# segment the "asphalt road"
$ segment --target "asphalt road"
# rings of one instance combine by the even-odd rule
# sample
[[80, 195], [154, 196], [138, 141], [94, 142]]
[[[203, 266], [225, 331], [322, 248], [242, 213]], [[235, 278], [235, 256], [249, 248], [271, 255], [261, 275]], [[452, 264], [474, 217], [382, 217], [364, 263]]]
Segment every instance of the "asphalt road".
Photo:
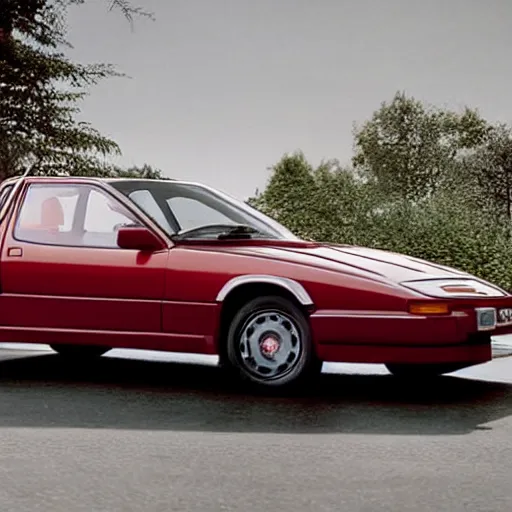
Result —
[[[52, 354], [38, 355], [1, 351], [0, 372], [0, 512], [201, 512], [220, 511], [263, 512], [313, 511], [318, 512], [446, 511], [511, 512], [512, 503], [512, 358], [497, 360], [471, 373], [440, 378], [425, 391], [401, 383], [389, 375], [325, 374], [306, 394], [278, 397], [252, 393], [231, 384], [216, 367], [103, 357], [82, 370]], [[501, 382], [477, 380], [497, 374]]]

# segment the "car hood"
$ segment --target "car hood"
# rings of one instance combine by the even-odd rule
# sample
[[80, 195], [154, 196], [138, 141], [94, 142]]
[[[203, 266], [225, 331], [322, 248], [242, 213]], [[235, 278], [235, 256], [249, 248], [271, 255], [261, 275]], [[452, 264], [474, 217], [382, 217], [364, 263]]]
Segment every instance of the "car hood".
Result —
[[242, 245], [223, 247], [221, 251], [256, 257], [267, 258], [320, 269], [334, 271], [380, 281], [398, 283], [409, 281], [438, 278], [463, 278], [472, 277], [467, 273], [404, 255], [385, 251], [360, 247], [323, 244], [290, 244], [284, 243], [280, 245]]

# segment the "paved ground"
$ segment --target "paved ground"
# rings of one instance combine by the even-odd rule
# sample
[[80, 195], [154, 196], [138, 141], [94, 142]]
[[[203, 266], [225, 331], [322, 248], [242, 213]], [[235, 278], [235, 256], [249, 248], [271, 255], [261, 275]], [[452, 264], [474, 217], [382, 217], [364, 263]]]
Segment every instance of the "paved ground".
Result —
[[240, 511], [245, 512], [331, 511], [335, 512], [412, 511], [470, 511], [509, 512], [512, 508], [512, 358], [505, 358], [437, 380], [424, 391], [401, 384], [381, 368], [327, 365], [326, 373], [306, 395], [276, 397], [251, 394], [226, 382], [217, 367], [116, 358], [102, 358], [85, 369], [63, 362], [57, 355], [0, 351], [0, 512], [172, 512]]

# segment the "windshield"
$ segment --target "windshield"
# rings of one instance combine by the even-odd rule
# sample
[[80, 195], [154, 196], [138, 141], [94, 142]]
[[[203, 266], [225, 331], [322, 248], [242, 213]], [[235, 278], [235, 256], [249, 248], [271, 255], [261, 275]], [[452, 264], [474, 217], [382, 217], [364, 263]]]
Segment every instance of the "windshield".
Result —
[[243, 226], [244, 237], [257, 238], [288, 239], [298, 240], [296, 236], [279, 223], [245, 203], [220, 192], [201, 185], [170, 181], [142, 180], [111, 181], [112, 186], [121, 192], [134, 202], [166, 232], [171, 236], [181, 233], [181, 238], [219, 238], [219, 233], [226, 239], [226, 233], [239, 237], [241, 226]]

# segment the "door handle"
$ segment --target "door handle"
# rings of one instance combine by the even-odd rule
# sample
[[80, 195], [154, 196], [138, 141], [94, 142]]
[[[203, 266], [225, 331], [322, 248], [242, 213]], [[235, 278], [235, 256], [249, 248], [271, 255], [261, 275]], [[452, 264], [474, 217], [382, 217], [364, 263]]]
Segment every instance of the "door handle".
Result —
[[9, 249], [8, 247], [7, 256], [10, 257], [22, 257], [23, 253], [23, 252], [22, 248], [18, 247], [10, 247]]

